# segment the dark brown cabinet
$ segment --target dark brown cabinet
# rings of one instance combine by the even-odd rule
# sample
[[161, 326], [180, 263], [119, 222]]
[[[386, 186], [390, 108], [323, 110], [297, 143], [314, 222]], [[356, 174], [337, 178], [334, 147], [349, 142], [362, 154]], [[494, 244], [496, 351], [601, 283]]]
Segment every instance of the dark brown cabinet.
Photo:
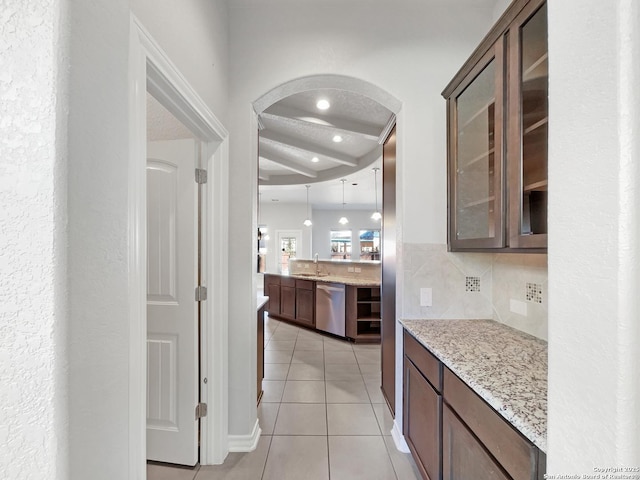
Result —
[[280, 317], [290, 320], [295, 320], [296, 316], [296, 296], [295, 279], [281, 277]]
[[450, 250], [515, 249], [534, 252], [545, 251], [547, 242], [547, 191], [548, 81], [547, 20], [545, 0], [520, 0], [512, 3], [505, 13], [442, 93], [447, 101], [448, 147], [448, 242]]
[[442, 397], [441, 393], [442, 385], [442, 364], [414, 338], [405, 331], [404, 336], [404, 381], [403, 401], [404, 407], [403, 432], [408, 445], [423, 478], [430, 480], [440, 480], [442, 476], [442, 444], [441, 437]]
[[295, 322], [305, 326], [311, 327], [315, 327], [315, 282], [308, 280], [303, 280], [279, 275], [265, 274], [264, 279], [264, 287], [265, 295], [269, 296], [268, 311], [271, 317], [279, 318]]
[[315, 305], [314, 282], [305, 280], [296, 280], [296, 321], [311, 327], [315, 326]]
[[264, 316], [266, 308], [264, 306], [258, 309], [257, 320], [257, 401], [259, 405], [263, 393], [262, 384], [264, 376]]
[[379, 343], [381, 336], [381, 309], [380, 286], [354, 286], [348, 285], [346, 291], [346, 299], [345, 328], [346, 336], [352, 339], [357, 343]]
[[270, 316], [280, 316], [280, 292], [281, 288], [280, 283], [280, 275], [272, 275], [264, 274], [264, 289], [265, 295], [269, 297], [269, 300], [267, 304], [267, 310]]
[[443, 480], [510, 480], [510, 477], [505, 474], [499, 465], [495, 462], [469, 430], [457, 417], [449, 407], [445, 405], [443, 417]]
[[404, 420], [403, 431], [411, 452], [424, 480], [491, 480], [495, 479], [532, 480], [541, 479], [545, 473], [546, 455], [520, 433], [411, 335], [404, 331]]

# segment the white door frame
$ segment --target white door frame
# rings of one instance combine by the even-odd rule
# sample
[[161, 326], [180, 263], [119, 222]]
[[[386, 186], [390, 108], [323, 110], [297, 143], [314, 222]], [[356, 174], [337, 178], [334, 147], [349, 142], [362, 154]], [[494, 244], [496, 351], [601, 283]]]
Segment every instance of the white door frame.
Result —
[[129, 370], [129, 479], [146, 479], [146, 337], [147, 330], [146, 301], [146, 95], [148, 90], [202, 141], [201, 168], [208, 169], [208, 181], [203, 198], [203, 257], [203, 284], [208, 287], [208, 298], [202, 308], [201, 367], [201, 399], [208, 404], [208, 416], [201, 420], [200, 464], [221, 464], [228, 452], [228, 332], [228, 292], [227, 288], [228, 256], [227, 228], [228, 222], [228, 132], [138, 20], [132, 14], [130, 24], [130, 147], [128, 192], [130, 325]]
[[[300, 247], [302, 246], [303, 230], [298, 230], [285, 229], [281, 230], [275, 230], [275, 239], [276, 247], [274, 253], [275, 260], [277, 267], [276, 271], [280, 273], [281, 250], [280, 245], [281, 237], [295, 237], [297, 245], [296, 246], [296, 254], [299, 255], [300, 251]], [[303, 258], [298, 256], [297, 258]]]

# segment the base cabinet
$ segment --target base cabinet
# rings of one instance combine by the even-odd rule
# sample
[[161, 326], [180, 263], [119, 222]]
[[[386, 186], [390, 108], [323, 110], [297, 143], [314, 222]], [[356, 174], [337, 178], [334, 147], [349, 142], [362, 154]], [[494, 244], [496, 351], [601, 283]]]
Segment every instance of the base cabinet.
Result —
[[263, 392], [262, 383], [264, 376], [264, 320], [265, 308], [264, 306], [258, 310], [257, 319], [257, 402], [260, 402]]
[[433, 387], [409, 359], [405, 355], [404, 366], [405, 401], [404, 410], [404, 435], [423, 477], [430, 480], [441, 480], [441, 438], [440, 423], [442, 411], [442, 397]]
[[443, 418], [443, 480], [510, 480], [511, 477], [507, 476], [465, 425], [457, 417], [449, 407], [445, 404]]
[[315, 310], [315, 300], [314, 295], [313, 282], [307, 281], [298, 281], [296, 288], [296, 321], [311, 327], [315, 326], [315, 318], [314, 314]]
[[265, 295], [269, 296], [268, 311], [271, 317], [284, 319], [298, 323], [305, 326], [311, 327], [315, 327], [315, 282], [313, 281], [266, 274], [264, 277], [264, 287]]
[[423, 478], [429, 480], [538, 480], [543, 478], [546, 467], [546, 456], [530, 441], [519, 432], [417, 340], [405, 330], [404, 335], [404, 418], [403, 433]]
[[281, 285], [281, 295], [280, 304], [281, 308], [280, 312], [280, 316], [286, 319], [295, 320], [296, 316], [296, 293], [295, 282], [293, 286], [284, 285], [284, 281]]
[[348, 285], [346, 291], [346, 301], [345, 326], [346, 336], [352, 339], [357, 343], [380, 343], [381, 335], [381, 290], [379, 286], [356, 286]]
[[280, 306], [281, 289], [280, 280], [280, 276], [274, 275], [270, 275], [264, 274], [264, 289], [265, 295], [269, 297], [269, 300], [266, 308], [270, 316], [279, 316], [281, 307]]

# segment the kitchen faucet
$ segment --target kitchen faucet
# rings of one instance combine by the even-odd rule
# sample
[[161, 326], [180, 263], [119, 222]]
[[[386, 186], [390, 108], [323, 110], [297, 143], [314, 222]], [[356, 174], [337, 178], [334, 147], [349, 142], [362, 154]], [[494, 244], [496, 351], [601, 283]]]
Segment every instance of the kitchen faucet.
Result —
[[316, 266], [316, 276], [319, 276], [320, 272], [319, 264], [318, 261], [319, 255], [317, 252], [314, 256], [314, 263]]

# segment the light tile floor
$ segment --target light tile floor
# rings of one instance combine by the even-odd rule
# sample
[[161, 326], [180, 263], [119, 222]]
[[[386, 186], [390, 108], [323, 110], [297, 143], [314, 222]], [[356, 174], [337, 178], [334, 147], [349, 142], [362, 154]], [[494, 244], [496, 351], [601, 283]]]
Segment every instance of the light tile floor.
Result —
[[380, 392], [380, 345], [358, 345], [326, 336], [276, 320], [265, 317], [265, 378], [263, 382], [264, 395], [258, 410], [262, 435], [256, 450], [249, 453], [230, 453], [223, 465], [197, 467], [193, 469], [176, 468], [158, 465], [147, 465], [148, 480], [419, 480], [420, 476], [411, 456], [397, 451], [390, 433], [393, 423], [389, 410]]

